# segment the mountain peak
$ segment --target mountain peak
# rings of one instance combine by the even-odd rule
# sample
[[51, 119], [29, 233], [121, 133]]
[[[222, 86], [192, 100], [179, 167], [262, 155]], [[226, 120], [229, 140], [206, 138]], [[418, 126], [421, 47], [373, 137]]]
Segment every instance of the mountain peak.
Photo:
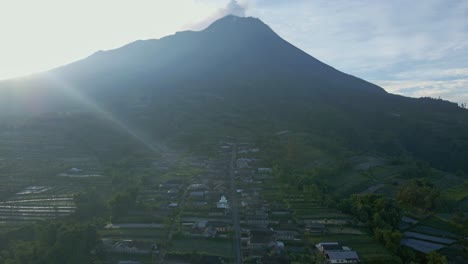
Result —
[[269, 26], [264, 23], [259, 19], [254, 17], [241, 17], [233, 15], [228, 15], [215, 21], [209, 26], [204, 30], [209, 32], [213, 31], [222, 30], [226, 31], [227, 30], [248, 30], [248, 29], [257, 31], [262, 30], [272, 32]]

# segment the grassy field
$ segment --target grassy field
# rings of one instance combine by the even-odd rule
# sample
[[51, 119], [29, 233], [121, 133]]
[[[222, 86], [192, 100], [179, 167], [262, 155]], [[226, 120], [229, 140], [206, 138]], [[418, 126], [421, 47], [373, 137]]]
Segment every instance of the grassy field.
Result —
[[465, 181], [464, 183], [448, 189], [446, 189], [443, 191], [442, 192], [442, 196], [447, 199], [449, 200], [460, 201], [468, 197], [468, 181]]

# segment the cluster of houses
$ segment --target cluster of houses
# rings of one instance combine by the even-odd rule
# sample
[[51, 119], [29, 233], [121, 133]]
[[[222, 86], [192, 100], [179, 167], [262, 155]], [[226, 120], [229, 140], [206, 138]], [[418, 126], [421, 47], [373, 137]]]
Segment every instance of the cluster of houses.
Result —
[[241, 251], [244, 261], [257, 261], [265, 263], [279, 263], [284, 256], [285, 252], [285, 242], [290, 241], [301, 241], [301, 235], [298, 228], [291, 222], [291, 212], [285, 205], [279, 204], [274, 204], [267, 201], [262, 196], [262, 192], [265, 188], [265, 182], [271, 182], [273, 180], [272, 168], [265, 167], [261, 166], [261, 154], [258, 148], [252, 148], [247, 144], [238, 144], [235, 176], [239, 184], [236, 194], [240, 203], [241, 247]]
[[[300, 254], [310, 255], [313, 249], [306, 249], [302, 246], [304, 234], [321, 235], [327, 232], [326, 225], [313, 219], [302, 219], [298, 222], [293, 211], [282, 199], [277, 201], [263, 197], [265, 193], [277, 191], [274, 183], [273, 169], [264, 166], [260, 150], [241, 143], [237, 145], [234, 176], [235, 188], [232, 188], [229, 167], [229, 163], [234, 147], [234, 143], [224, 143], [219, 151], [220, 159], [203, 159], [195, 160], [189, 165], [193, 168], [199, 168], [202, 173], [188, 178], [174, 178], [157, 184], [157, 188], [139, 196], [143, 199], [155, 199], [159, 202], [152, 210], [152, 214], [158, 225], [144, 228], [160, 228], [161, 218], [170, 219], [176, 214], [179, 220], [177, 230], [184, 237], [202, 242], [207, 240], [218, 239], [231, 242], [235, 232], [239, 232], [241, 257], [245, 263], [283, 263], [290, 252], [296, 251]], [[317, 253], [328, 263], [356, 263], [360, 261], [356, 252], [335, 242], [316, 244]], [[144, 254], [158, 252], [157, 245], [131, 240], [122, 240], [108, 245], [109, 251], [120, 253]], [[240, 228], [235, 230], [233, 207], [237, 208]], [[157, 163], [158, 168], [165, 172], [165, 163]]]
[[[245, 260], [256, 260], [262, 263], [285, 263], [281, 261], [287, 252], [297, 251], [303, 254], [303, 248], [290, 246], [300, 244], [305, 233], [312, 235], [322, 235], [326, 233], [327, 229], [325, 224], [316, 219], [302, 219], [298, 221], [294, 216], [294, 212], [282, 201], [265, 200], [262, 193], [275, 193], [276, 187], [269, 184], [274, 180], [272, 168], [263, 167], [261, 163], [261, 156], [257, 156], [258, 149], [249, 150], [249, 146], [240, 144], [238, 152], [237, 167], [236, 175], [241, 187], [237, 192], [241, 206], [241, 222], [242, 232], [241, 237], [242, 255]], [[330, 243], [321, 243], [317, 245], [317, 255], [323, 257], [325, 263], [359, 263], [359, 258], [356, 252], [335, 242]]]

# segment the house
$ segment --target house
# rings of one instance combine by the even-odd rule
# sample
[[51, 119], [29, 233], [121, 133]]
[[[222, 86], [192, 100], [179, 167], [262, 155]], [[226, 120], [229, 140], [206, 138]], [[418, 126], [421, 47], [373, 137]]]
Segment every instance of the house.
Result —
[[198, 184], [192, 184], [187, 188], [191, 190], [196, 190], [205, 189], [206, 187], [205, 185], [201, 183], [196, 183]]
[[271, 215], [274, 216], [289, 216], [291, 215], [291, 211], [288, 209], [280, 208], [282, 209], [272, 209], [271, 211]]
[[357, 252], [350, 250], [339, 250], [337, 251], [326, 251], [325, 254], [325, 260], [329, 263], [359, 263], [360, 261]]
[[229, 204], [228, 201], [225, 196], [222, 196], [218, 202], [217, 203], [217, 208], [222, 208], [227, 209], [229, 208]]
[[193, 224], [193, 229], [204, 230], [207, 226], [208, 222], [207, 220], [203, 220]]
[[242, 230], [240, 238], [241, 242], [241, 246], [244, 247], [249, 247], [250, 245], [250, 241], [251, 237], [250, 232], [249, 230]]
[[209, 208], [208, 214], [209, 216], [214, 217], [223, 217], [227, 215], [227, 213], [226, 209], [222, 208], [211, 208], [210, 210]]
[[163, 183], [159, 184], [159, 188], [162, 189], [178, 189], [182, 186], [182, 182], [177, 180], [170, 180]]
[[217, 233], [216, 227], [215, 229], [213, 226], [210, 226], [206, 228], [204, 232], [204, 236], [207, 237], [214, 237], [212, 238], [216, 237]]
[[252, 226], [260, 226], [264, 227], [268, 226], [269, 222], [268, 216], [260, 215], [247, 215], [246, 218], [246, 224]]
[[204, 199], [205, 195], [205, 192], [203, 191], [193, 191], [189, 193], [189, 195], [191, 198], [198, 199]]
[[304, 228], [305, 230], [305, 232], [312, 234], [324, 234], [326, 232], [326, 228], [324, 224], [306, 224]]
[[276, 235], [276, 238], [279, 240], [295, 240], [299, 235], [300, 234], [296, 231], [292, 230], [277, 230], [275, 231]]
[[326, 263], [359, 263], [360, 260], [356, 251], [352, 251], [350, 248], [341, 246], [338, 242], [322, 242], [317, 244], [316, 243], [316, 247], [321, 253], [325, 258]]
[[79, 173], [83, 172], [83, 170], [78, 168], [71, 168], [68, 172], [73, 174], [74, 173]]
[[344, 248], [337, 242], [322, 242], [315, 245], [315, 246], [319, 251], [323, 253], [324, 252], [330, 250], [341, 250]]
[[228, 232], [231, 230], [230, 225], [224, 222], [216, 221], [209, 221], [207, 224], [207, 226], [215, 228], [217, 232], [227, 233]]
[[209, 204], [205, 201], [201, 201], [197, 200], [199, 201], [192, 201], [188, 202], [192, 208], [192, 209], [197, 208], [205, 207]]
[[176, 202], [171, 202], [173, 203], [169, 203], [167, 206], [167, 208], [174, 209], [178, 207], [178, 203]]
[[255, 215], [260, 216], [268, 216], [268, 212], [267, 214], [266, 210], [262, 209], [256, 209], [254, 213]]
[[111, 250], [115, 252], [121, 253], [140, 254], [148, 254], [148, 253], [157, 251], [157, 245], [142, 241], [126, 240], [123, 240], [116, 242], [113, 246]]
[[272, 169], [270, 168], [258, 168], [257, 171], [259, 174], [270, 174], [272, 173]]
[[275, 238], [274, 232], [268, 229], [257, 229], [255, 230], [250, 230], [250, 237], [251, 235], [250, 241], [249, 248], [267, 248], [273, 243], [276, 241], [276, 236]]

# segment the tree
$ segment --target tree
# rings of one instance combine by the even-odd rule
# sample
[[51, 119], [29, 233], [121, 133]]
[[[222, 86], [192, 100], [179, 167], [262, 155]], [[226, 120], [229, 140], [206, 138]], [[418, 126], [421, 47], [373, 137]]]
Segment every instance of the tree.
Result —
[[15, 241], [5, 250], [0, 253], [1, 263], [22, 264], [44, 264], [67, 263], [71, 264], [86, 263], [91, 263], [91, 260], [96, 258], [91, 253], [98, 245], [97, 229], [92, 225], [53, 221], [50, 223], [45, 223], [41, 225], [34, 231], [39, 239], [30, 241]]
[[120, 217], [126, 215], [129, 209], [133, 208], [135, 206], [137, 194], [138, 190], [135, 188], [128, 188], [127, 190], [118, 192], [114, 194], [112, 198], [110, 199], [108, 204], [111, 211], [112, 216], [115, 217]]
[[435, 251], [431, 251], [427, 256], [427, 263], [430, 264], [446, 264], [448, 263], [446, 257], [442, 255]]
[[86, 190], [75, 195], [74, 199], [76, 206], [75, 214], [80, 220], [84, 220], [89, 219], [96, 216], [102, 215], [105, 211], [105, 204], [103, 198], [98, 193], [94, 187]]
[[421, 180], [413, 180], [408, 184], [406, 184], [400, 188], [397, 194], [397, 199], [400, 203], [416, 207], [422, 208], [426, 210], [431, 210], [435, 209], [437, 201], [440, 195], [439, 190], [434, 187], [432, 183], [427, 180]]

